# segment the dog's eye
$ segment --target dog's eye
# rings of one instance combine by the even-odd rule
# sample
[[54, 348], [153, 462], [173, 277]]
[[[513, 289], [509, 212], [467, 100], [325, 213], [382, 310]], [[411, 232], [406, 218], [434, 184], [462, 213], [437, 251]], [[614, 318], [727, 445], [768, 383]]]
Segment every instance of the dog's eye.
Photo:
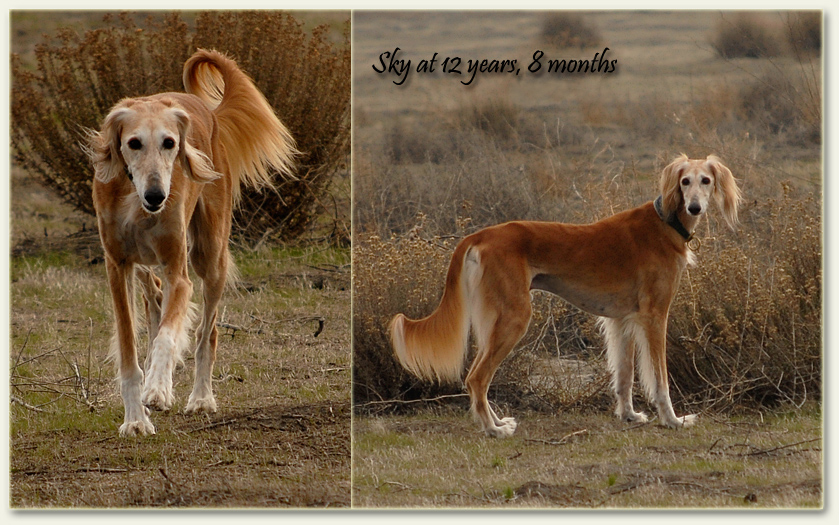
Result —
[[701, 181], [703, 185], [707, 185], [711, 183], [711, 179], [707, 177], [703, 177]]
[[681, 184], [685, 186], [687, 186], [690, 184], [690, 180], [687, 178], [685, 178], [681, 180]]
[[165, 138], [162, 144], [164, 149], [171, 149], [175, 147], [175, 143], [174, 139], [170, 138]]
[[142, 148], [142, 144], [140, 140], [134, 138], [129, 140], [127, 144], [128, 144], [129, 148], [133, 150], [139, 150]]

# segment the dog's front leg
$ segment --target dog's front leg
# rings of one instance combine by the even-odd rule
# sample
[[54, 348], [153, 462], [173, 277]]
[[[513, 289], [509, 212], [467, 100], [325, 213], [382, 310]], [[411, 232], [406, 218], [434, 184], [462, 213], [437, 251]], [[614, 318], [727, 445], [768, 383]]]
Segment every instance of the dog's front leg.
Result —
[[667, 315], [646, 319], [645, 327], [649, 342], [649, 354], [647, 362], [642, 365], [642, 369], [647, 370], [641, 376], [651, 401], [655, 404], [662, 425], [672, 428], [679, 428], [691, 426], [695, 423], [697, 418], [696, 414], [681, 416], [675, 415], [670, 396], [666, 357], [666, 329]]
[[152, 409], [166, 411], [172, 407], [174, 400], [172, 375], [176, 361], [180, 359], [181, 352], [188, 343], [188, 333], [190, 321], [189, 301], [192, 295], [193, 287], [187, 273], [185, 255], [180, 265], [177, 261], [164, 265], [164, 279], [166, 283], [163, 295], [162, 314], [159, 328], [151, 346], [150, 356], [147, 360], [146, 381], [142, 396], [142, 403]]
[[118, 430], [122, 437], [138, 435], [154, 434], [155, 430], [148, 416], [148, 410], [141, 402], [144, 374], [138, 363], [134, 325], [133, 280], [133, 269], [131, 264], [119, 264], [106, 257], [106, 266], [114, 308], [116, 329], [113, 343], [115, 347], [112, 351], [118, 366], [121, 392], [125, 408], [124, 422]]

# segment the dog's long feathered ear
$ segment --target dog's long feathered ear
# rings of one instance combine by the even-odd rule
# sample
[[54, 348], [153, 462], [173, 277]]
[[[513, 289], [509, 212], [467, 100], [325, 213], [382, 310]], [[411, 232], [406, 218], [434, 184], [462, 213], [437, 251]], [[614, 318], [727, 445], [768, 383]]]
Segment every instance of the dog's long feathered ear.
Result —
[[103, 183], [107, 183], [123, 173], [125, 168], [125, 162], [120, 153], [122, 124], [124, 119], [134, 111], [129, 108], [121, 107], [112, 110], [103, 121], [101, 132], [90, 130], [88, 134], [88, 145], [86, 149], [94, 167], [94, 177]]
[[203, 183], [210, 182], [222, 176], [222, 175], [214, 170], [212, 162], [206, 154], [190, 145], [188, 141], [188, 135], [190, 127], [190, 120], [187, 112], [179, 108], [174, 108], [170, 110], [173, 111], [178, 123], [179, 139], [179, 146], [178, 157], [181, 163], [184, 173], [191, 179], [196, 182]]
[[738, 223], [738, 211], [740, 203], [742, 199], [741, 192], [733, 175], [729, 168], [722, 164], [721, 160], [714, 155], [709, 155], [706, 160], [706, 164], [709, 170], [714, 174], [715, 182], [715, 192], [714, 196], [717, 203], [723, 214], [724, 219], [730, 228], [734, 229]]
[[662, 196], [662, 210], [665, 216], [668, 217], [677, 213], [683, 201], [680, 185], [680, 179], [684, 169], [688, 161], [688, 157], [683, 154], [664, 168], [660, 181], [660, 192]]

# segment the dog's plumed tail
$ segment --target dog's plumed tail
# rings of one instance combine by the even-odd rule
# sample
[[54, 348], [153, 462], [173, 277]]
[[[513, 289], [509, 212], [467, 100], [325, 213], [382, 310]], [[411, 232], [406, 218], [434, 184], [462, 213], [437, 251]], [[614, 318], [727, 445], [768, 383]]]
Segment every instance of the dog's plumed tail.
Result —
[[418, 377], [444, 382], [458, 380], [461, 376], [466, 355], [471, 313], [471, 297], [480, 277], [480, 262], [477, 252], [471, 249], [468, 242], [461, 242], [454, 252], [448, 271], [442, 299], [436, 310], [428, 316], [419, 320], [411, 320], [401, 313], [396, 315], [390, 323], [390, 336], [395, 353], [402, 366]]
[[231, 175], [234, 179], [234, 202], [238, 202], [240, 197], [240, 184], [256, 188], [274, 188], [273, 179], [274, 172], [285, 178], [293, 178], [293, 161], [298, 152], [291, 134], [274, 113], [270, 105], [248, 76], [238, 68], [235, 62], [217, 51], [199, 50], [184, 65], [183, 79], [186, 92], [198, 96], [213, 110], [219, 123], [220, 140], [226, 149]]

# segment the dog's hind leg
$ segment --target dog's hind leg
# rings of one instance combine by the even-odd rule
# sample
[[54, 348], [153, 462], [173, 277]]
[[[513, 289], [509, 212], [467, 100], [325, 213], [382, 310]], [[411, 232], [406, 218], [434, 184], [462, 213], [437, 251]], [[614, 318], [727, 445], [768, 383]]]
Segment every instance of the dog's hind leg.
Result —
[[517, 310], [513, 307], [499, 314], [492, 326], [485, 349], [479, 348], [478, 355], [469, 372], [466, 379], [467, 390], [470, 396], [472, 413], [480, 423], [483, 429], [490, 437], [507, 437], [513, 434], [517, 426], [515, 419], [511, 417], [501, 419], [495, 413], [489, 404], [487, 396], [489, 386], [499, 365], [525, 333], [528, 325], [530, 310], [528, 301], [526, 310]]
[[513, 417], [499, 418], [489, 404], [487, 396], [489, 386], [498, 367], [526, 332], [531, 314], [531, 305], [527, 279], [524, 275], [526, 270], [522, 269], [523, 279], [498, 279], [496, 274], [514, 270], [499, 267], [495, 273], [489, 268], [485, 268], [480, 286], [473, 292], [472, 322], [475, 332], [479, 350], [466, 379], [466, 385], [471, 401], [471, 411], [488, 435], [494, 437], [507, 437], [512, 435], [517, 427], [517, 423]]
[[649, 420], [645, 414], [634, 410], [632, 397], [635, 372], [636, 352], [638, 346], [635, 342], [640, 338], [646, 338], [641, 326], [631, 319], [622, 319], [600, 318], [600, 323], [606, 342], [607, 349], [606, 353], [608, 366], [611, 374], [612, 384], [617, 401], [616, 414], [622, 421], [643, 423]]
[[203, 282], [203, 315], [196, 333], [195, 370], [194, 386], [185, 410], [186, 413], [215, 412], [217, 408], [212, 386], [212, 373], [216, 357], [218, 334], [216, 325], [217, 311], [225, 285], [228, 269], [233, 266], [225, 245], [221, 253], [214, 256], [200, 254], [194, 251], [192, 255], [193, 267]]
[[152, 409], [165, 411], [170, 409], [174, 402], [172, 377], [175, 363], [181, 359], [181, 352], [188, 346], [189, 330], [191, 322], [190, 300], [193, 288], [187, 272], [185, 253], [182, 259], [175, 258], [163, 267], [163, 278], [166, 283], [163, 293], [162, 312], [159, 330], [151, 345], [150, 355], [147, 360], [146, 381], [142, 396], [143, 403]]
[[123, 400], [125, 412], [124, 422], [119, 429], [120, 436], [128, 436], [154, 434], [155, 430], [148, 416], [148, 409], [141, 403], [141, 392], [143, 388], [144, 374], [138, 363], [136, 345], [136, 336], [134, 326], [134, 290], [133, 283], [134, 277], [132, 265], [119, 265], [106, 256], [106, 268], [113, 301], [116, 327], [112, 350], [112, 356], [118, 365], [120, 390]]
[[135, 270], [136, 276], [141, 286], [145, 310], [145, 315], [148, 332], [148, 349], [145, 362], [145, 369], [148, 370], [151, 365], [151, 358], [154, 340], [156, 339], [159, 329], [161, 321], [163, 295], [160, 279], [155, 276], [151, 269], [144, 266], [138, 266]]

